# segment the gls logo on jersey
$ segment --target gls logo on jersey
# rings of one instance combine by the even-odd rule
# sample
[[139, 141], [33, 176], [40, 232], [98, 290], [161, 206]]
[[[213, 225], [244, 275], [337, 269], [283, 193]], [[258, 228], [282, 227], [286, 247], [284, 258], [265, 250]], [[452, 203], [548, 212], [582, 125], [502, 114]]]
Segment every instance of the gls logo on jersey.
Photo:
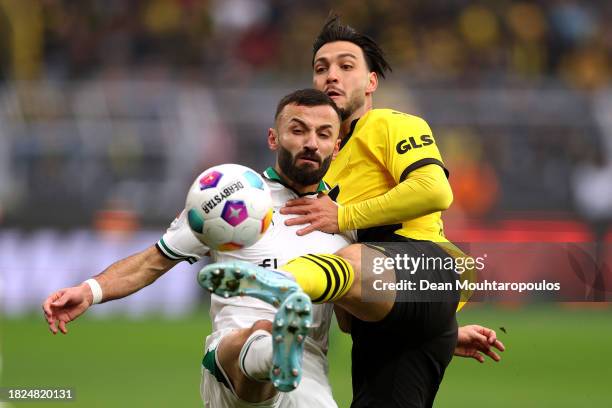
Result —
[[396, 150], [398, 154], [403, 154], [407, 152], [413, 148], [415, 149], [430, 145], [434, 143], [434, 141], [431, 135], [421, 135], [419, 138], [421, 143], [419, 144], [415, 139], [415, 137], [410, 137], [407, 139], [401, 140], [396, 146]]

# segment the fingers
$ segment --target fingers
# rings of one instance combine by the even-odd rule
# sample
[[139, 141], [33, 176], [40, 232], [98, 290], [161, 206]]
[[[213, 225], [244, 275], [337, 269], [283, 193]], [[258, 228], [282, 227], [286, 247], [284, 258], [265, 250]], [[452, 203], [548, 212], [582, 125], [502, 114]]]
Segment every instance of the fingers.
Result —
[[302, 225], [310, 223], [311, 219], [311, 216], [308, 216], [304, 215], [302, 216], [296, 217], [285, 220], [285, 225], [289, 226], [298, 225]]
[[459, 349], [456, 349], [454, 354], [461, 357], [474, 359], [481, 363], [485, 363], [485, 360], [482, 354], [477, 351], [478, 350], [471, 348], [467, 349], [461, 348], [457, 348]]
[[[498, 362], [502, 359], [501, 358], [497, 353], [490, 349], [487, 352], [486, 350], [486, 355], [488, 356], [495, 361]], [[484, 363], [484, 359], [483, 357], [483, 361]]]
[[62, 307], [66, 304], [69, 299], [69, 297], [68, 295], [64, 293], [60, 298], [56, 300], [51, 303], [51, 307], [53, 307], [57, 308]]
[[293, 207], [305, 205], [313, 202], [313, 200], [312, 199], [304, 198], [300, 198], [296, 199], [290, 200], [285, 203], [284, 207]]
[[487, 347], [489, 346], [489, 342], [488, 338], [484, 335], [476, 331], [475, 331], [471, 333], [471, 339], [474, 340], [480, 344], [485, 347]]
[[45, 315], [50, 316], [52, 315], [51, 304], [62, 296], [64, 292], [63, 288], [62, 290], [56, 292], [49, 296], [45, 301], [42, 306]]
[[[304, 215], [308, 214], [312, 212], [313, 206], [311, 205], [297, 205], [295, 206], [287, 207], [283, 207], [280, 209], [280, 213], [286, 215]], [[314, 200], [309, 200], [312, 201]]]
[[495, 331], [486, 327], [480, 326], [478, 326], [478, 330], [481, 334], [486, 336], [487, 338], [487, 343], [501, 351], [505, 351], [505, 347], [503, 343], [499, 340], [498, 341], [497, 336]]
[[67, 334], [68, 332], [67, 328], [66, 327], [66, 322], [65, 322], [62, 320], [60, 320], [59, 323], [59, 327], [60, 331], [64, 334]]
[[56, 292], [49, 296], [45, 301], [42, 306], [45, 318], [48, 324], [50, 332], [55, 335], [58, 331], [56, 325], [56, 319], [52, 309], [52, 304], [60, 298], [65, 292], [63, 289]]
[[475, 350], [471, 353], [470, 357], [475, 359], [476, 360], [481, 364], [485, 362], [485, 360], [482, 354]]
[[493, 346], [502, 352], [505, 351], [505, 346], [501, 341], [497, 340], [493, 343]]
[[316, 224], [310, 224], [310, 225], [304, 228], [297, 231], [296, 233], [299, 237], [300, 236], [306, 235], [318, 229], [315, 225]]
[[497, 337], [496, 332], [492, 329], [483, 326], [477, 325], [472, 325], [472, 326], [476, 331], [482, 335], [486, 336], [489, 344], [494, 344], [497, 339]]

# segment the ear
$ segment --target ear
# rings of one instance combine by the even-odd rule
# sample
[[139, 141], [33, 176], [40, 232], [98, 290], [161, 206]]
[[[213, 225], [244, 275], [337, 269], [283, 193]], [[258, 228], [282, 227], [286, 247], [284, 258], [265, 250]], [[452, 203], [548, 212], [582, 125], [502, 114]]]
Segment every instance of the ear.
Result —
[[270, 150], [275, 151], [279, 148], [279, 144], [278, 137], [276, 130], [273, 128], [269, 128], [268, 133], [268, 145], [270, 149]]
[[341, 139], [339, 136], [336, 141], [332, 155], [332, 160], [334, 160], [338, 154], [340, 149]]
[[368, 75], [368, 83], [366, 87], [366, 94], [371, 94], [376, 91], [376, 90], [378, 86], [378, 78], [376, 72], [370, 72]]

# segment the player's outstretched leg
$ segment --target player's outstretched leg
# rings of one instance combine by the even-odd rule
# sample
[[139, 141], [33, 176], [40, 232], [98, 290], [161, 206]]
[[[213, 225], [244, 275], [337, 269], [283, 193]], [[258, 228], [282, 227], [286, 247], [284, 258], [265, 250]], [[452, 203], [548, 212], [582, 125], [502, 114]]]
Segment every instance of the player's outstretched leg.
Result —
[[211, 292], [223, 297], [244, 296], [249, 296], [257, 298], [277, 307], [291, 294], [299, 290], [299, 285], [283, 274], [262, 268], [250, 263], [237, 261], [210, 264], [204, 267], [198, 274], [198, 281], [201, 286]]
[[302, 374], [302, 360], [304, 348], [304, 342], [312, 321], [312, 308], [310, 298], [300, 290], [289, 295], [281, 305], [274, 319], [272, 332], [273, 344], [273, 357], [270, 378], [275, 388], [283, 392], [293, 391], [300, 382]]

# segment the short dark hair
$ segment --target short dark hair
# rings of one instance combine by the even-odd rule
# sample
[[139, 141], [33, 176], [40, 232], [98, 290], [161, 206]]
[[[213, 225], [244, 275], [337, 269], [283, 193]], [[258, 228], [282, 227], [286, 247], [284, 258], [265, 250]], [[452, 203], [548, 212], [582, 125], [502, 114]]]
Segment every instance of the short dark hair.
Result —
[[311, 107], [328, 105], [332, 107], [337, 114], [342, 123], [342, 115], [340, 110], [332, 99], [328, 95], [321, 91], [309, 88], [297, 90], [283, 97], [278, 103], [275, 115], [275, 120], [276, 120], [286, 105], [293, 104], [300, 106], [304, 106]]
[[331, 13], [313, 44], [313, 53], [312, 64], [314, 67], [314, 58], [318, 50], [324, 45], [331, 42], [342, 41], [350, 42], [360, 47], [364, 54], [367, 65], [370, 72], [376, 72], [380, 77], [385, 78], [385, 71], [392, 71], [390, 64], [385, 59], [384, 53], [377, 43], [369, 36], [358, 32], [353, 28], [348, 25], [344, 25], [340, 23], [340, 16]]

